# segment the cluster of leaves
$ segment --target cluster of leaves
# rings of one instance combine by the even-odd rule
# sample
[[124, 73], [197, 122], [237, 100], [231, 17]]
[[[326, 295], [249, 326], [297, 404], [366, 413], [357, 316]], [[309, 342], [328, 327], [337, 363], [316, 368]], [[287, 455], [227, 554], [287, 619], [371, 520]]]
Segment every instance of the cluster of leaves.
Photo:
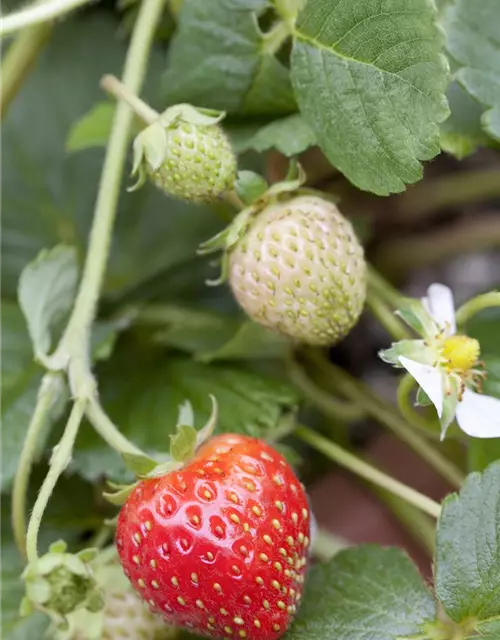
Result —
[[[172, 15], [167, 21], [172, 38], [165, 64], [164, 41], [157, 41], [150, 62], [145, 96], [160, 107], [183, 101], [228, 111], [228, 130], [239, 152], [277, 150], [291, 157], [318, 143], [329, 160], [357, 187], [382, 195], [400, 191], [422, 177], [421, 162], [437, 155], [442, 148], [460, 157], [500, 139], [499, 55], [495, 1], [445, 3], [437, 16], [431, 1], [309, 0], [300, 16], [301, 0], [210, 0], [184, 0], [174, 32]], [[103, 406], [125, 435], [153, 456], [164, 453], [180, 402], [190, 400], [200, 425], [210, 416], [209, 394], [216, 395], [220, 408], [219, 429], [274, 438], [300, 400], [296, 390], [282, 376], [280, 357], [286, 345], [242, 318], [226, 291], [205, 288], [206, 262], [194, 256], [196, 247], [223, 226], [207, 207], [185, 205], [148, 187], [121, 198], [98, 322], [94, 327], [93, 355]], [[43, 371], [32, 355], [43, 363], [72, 305], [86, 246], [113, 106], [102, 102], [98, 79], [105, 73], [119, 72], [127, 44], [116, 37], [119, 21], [98, 8], [59, 25], [6, 117], [2, 142], [8, 162], [3, 166], [2, 303], [2, 492], [10, 490]], [[434, 637], [437, 598], [443, 610], [442, 628], [464, 625], [464, 637], [498, 638], [500, 555], [500, 467], [496, 463], [481, 475], [470, 476], [460, 495], [448, 498], [438, 527], [434, 598], [406, 557], [398, 551], [364, 547], [343, 552], [329, 564], [314, 568], [301, 616], [287, 637], [293, 639]], [[126, 473], [120, 458], [87, 425], [83, 425], [70, 467], [45, 519], [42, 545], [62, 536], [77, 550], [110, 513], [99, 497], [103, 475], [121, 481]], [[18, 578], [23, 566], [11, 540], [7, 498], [2, 504], [3, 634], [9, 640], [41, 638], [47, 621], [39, 615], [20, 622], [17, 614], [23, 588]], [[52, 408], [51, 421], [38, 452], [42, 471], [65, 414], [63, 401]], [[470, 468], [482, 470], [500, 455], [497, 445], [471, 444]], [[498, 342], [485, 349], [491, 363], [490, 393], [500, 396]], [[448, 55], [454, 79], [451, 85], [439, 22], [445, 29]], [[246, 152], [241, 163], [258, 168], [261, 158]], [[485, 334], [488, 316], [471, 328], [471, 334]], [[89, 33], [99, 54], [89, 56]]]

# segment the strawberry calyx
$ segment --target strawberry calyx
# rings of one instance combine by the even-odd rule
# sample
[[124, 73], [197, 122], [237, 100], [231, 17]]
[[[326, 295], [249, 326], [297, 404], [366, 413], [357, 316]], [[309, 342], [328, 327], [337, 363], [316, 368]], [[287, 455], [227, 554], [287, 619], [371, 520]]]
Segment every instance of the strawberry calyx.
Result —
[[235, 183], [235, 190], [242, 202], [248, 206], [242, 209], [228, 226], [210, 239], [201, 244], [197, 250], [198, 255], [205, 255], [222, 251], [220, 262], [221, 271], [219, 277], [214, 280], [207, 280], [208, 286], [218, 286], [227, 280], [228, 270], [228, 253], [247, 232], [254, 218], [269, 205], [286, 198], [302, 193], [302, 186], [306, 180], [305, 172], [299, 163], [295, 159], [290, 162], [288, 173], [284, 180], [269, 186], [262, 176], [250, 171], [238, 171], [238, 177]]
[[35, 609], [42, 612], [51, 618], [57, 627], [63, 629], [67, 627], [67, 616], [76, 610], [84, 609], [90, 612], [97, 612], [104, 606], [104, 602], [101, 590], [96, 581], [90, 564], [96, 557], [98, 553], [97, 549], [87, 548], [76, 554], [66, 553], [67, 546], [65, 542], [61, 540], [51, 545], [48, 552], [35, 561], [28, 564], [21, 577], [25, 581], [26, 589], [26, 594], [21, 603], [20, 615], [25, 616], [31, 615]]
[[[195, 418], [191, 403], [187, 400], [179, 406], [179, 413], [175, 433], [170, 435], [170, 448], [169, 455], [164, 456], [163, 461], [158, 461], [144, 454], [123, 453], [122, 457], [126, 466], [139, 480], [157, 478], [181, 469], [194, 458], [198, 449], [212, 436], [217, 425], [218, 417], [218, 406], [215, 396], [209, 395], [212, 405], [211, 413], [206, 423], [199, 431], [194, 426]], [[103, 493], [103, 497], [109, 502], [119, 506], [123, 505], [138, 483], [124, 484], [116, 484], [108, 481], [108, 485], [113, 491]]]

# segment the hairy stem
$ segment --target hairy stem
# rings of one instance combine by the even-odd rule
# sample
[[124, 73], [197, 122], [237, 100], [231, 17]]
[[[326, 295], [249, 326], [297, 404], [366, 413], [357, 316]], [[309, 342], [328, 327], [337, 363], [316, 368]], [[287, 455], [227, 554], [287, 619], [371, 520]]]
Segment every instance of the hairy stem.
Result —
[[145, 455], [140, 449], [129, 441], [118, 429], [104, 411], [99, 403], [95, 398], [91, 398], [88, 403], [86, 414], [88, 419], [96, 431], [111, 448], [122, 453], [138, 454]]
[[390, 492], [433, 517], [438, 519], [441, 509], [440, 505], [428, 497], [389, 476], [350, 453], [324, 437], [303, 426], [298, 426], [294, 433], [305, 442], [341, 466], [368, 481]]
[[51, 24], [42, 24], [30, 28], [20, 34], [10, 46], [6, 53], [1, 67], [2, 87], [0, 99], [0, 118], [4, 117], [10, 104], [18, 92], [36, 59], [49, 37], [53, 28]]
[[35, 25], [51, 21], [66, 14], [80, 6], [87, 4], [92, 0], [46, 0], [43, 2], [36, 2], [31, 5], [2, 18], [0, 26], [0, 37], [4, 37], [17, 31]]
[[28, 527], [26, 539], [26, 549], [28, 562], [34, 562], [38, 557], [38, 535], [43, 514], [59, 478], [66, 468], [70, 461], [74, 444], [85, 409], [85, 401], [81, 400], [76, 400], [74, 404], [62, 438], [54, 450], [48, 473], [38, 494], [31, 516]]
[[471, 299], [462, 305], [456, 312], [456, 321], [458, 325], [462, 325], [466, 324], [468, 320], [476, 314], [488, 308], [500, 307], [500, 292], [496, 291], [492, 291], [478, 296]]
[[[93, 323], [108, 258], [114, 221], [116, 214], [128, 143], [128, 133], [132, 124], [133, 112], [126, 103], [120, 103], [117, 107], [103, 168], [83, 275], [71, 317], [55, 353], [51, 358], [56, 368], [68, 370], [70, 386], [75, 400], [69, 419], [60, 442], [54, 451], [49, 470], [36, 501], [28, 527], [26, 546], [28, 561], [34, 561], [37, 557], [37, 539], [42, 517], [56, 483], [71, 458], [73, 447], [81, 421], [87, 409], [95, 419], [93, 411], [98, 407], [96, 383], [91, 371], [90, 354], [91, 327]], [[124, 84], [133, 93], [139, 92], [142, 86], [155, 30], [163, 8], [164, 0], [144, 0], [141, 6], [126, 59], [124, 73]], [[121, 435], [111, 421], [103, 419], [104, 412], [100, 410], [97, 421], [99, 433], [122, 450], [132, 451], [136, 448]]]
[[358, 404], [383, 425], [389, 429], [400, 439], [407, 444], [434, 469], [455, 487], [461, 487], [465, 474], [436, 449], [411, 426], [394, 408], [376, 395], [365, 385], [355, 380], [344, 370], [329, 362], [319, 351], [307, 350], [306, 356], [329, 376], [338, 391]]
[[45, 433], [48, 420], [50, 420], [50, 412], [52, 408], [64, 392], [62, 375], [58, 373], [47, 373], [44, 377], [40, 386], [36, 406], [30, 422], [23, 446], [14, 480], [12, 499], [12, 523], [15, 542], [21, 554], [26, 556], [26, 503], [28, 486], [32, 468], [42, 434]]

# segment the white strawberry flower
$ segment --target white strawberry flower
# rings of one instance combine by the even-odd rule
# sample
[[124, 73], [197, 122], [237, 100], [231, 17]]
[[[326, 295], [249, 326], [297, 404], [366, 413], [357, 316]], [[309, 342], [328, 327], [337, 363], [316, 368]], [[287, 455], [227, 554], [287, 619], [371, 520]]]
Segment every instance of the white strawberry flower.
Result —
[[431, 404], [435, 406], [441, 425], [441, 438], [445, 436], [447, 429], [455, 417], [460, 428], [469, 435], [480, 438], [500, 437], [500, 400], [480, 393], [486, 373], [479, 362], [480, 346], [477, 340], [457, 333], [453, 295], [449, 288], [441, 284], [434, 284], [429, 287], [426, 297], [421, 300], [408, 299], [397, 314], [418, 333], [422, 339], [401, 341], [392, 344], [391, 348], [380, 352], [380, 358], [396, 367], [405, 368], [420, 386], [416, 402], [422, 405]]

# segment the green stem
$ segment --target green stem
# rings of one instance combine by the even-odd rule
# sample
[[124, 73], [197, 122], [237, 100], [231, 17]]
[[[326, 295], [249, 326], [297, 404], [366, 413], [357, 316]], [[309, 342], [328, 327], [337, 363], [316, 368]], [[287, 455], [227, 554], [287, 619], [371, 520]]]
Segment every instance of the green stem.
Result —
[[279, 21], [272, 27], [270, 31], [263, 35], [263, 39], [262, 50], [264, 54], [271, 56], [276, 54], [291, 34], [289, 25], [284, 21]]
[[350, 453], [322, 436], [303, 426], [298, 426], [295, 431], [295, 435], [314, 448], [341, 466], [368, 481], [388, 491], [435, 518], [439, 517], [441, 509], [440, 505], [428, 497], [389, 476]]
[[[105, 272], [124, 170], [130, 131], [134, 116], [133, 111], [127, 103], [122, 101], [117, 106], [102, 171], [88, 250], [81, 283], [71, 317], [60, 345], [61, 351], [67, 351], [69, 355], [83, 358], [87, 374], [91, 376], [88, 358], [88, 345], [90, 341], [90, 333]], [[164, 0], [144, 0], [140, 9], [127, 55], [123, 76], [123, 85], [133, 94], [138, 94], [142, 87], [147, 68], [147, 64], [155, 30], [163, 8]]]
[[367, 298], [367, 306], [380, 323], [392, 338], [397, 341], [410, 338], [413, 336], [410, 332], [402, 323], [390, 308], [381, 299], [377, 293], [368, 291]]
[[492, 291], [473, 298], [462, 305], [456, 312], [456, 321], [458, 325], [462, 325], [466, 324], [468, 320], [476, 314], [488, 308], [500, 307], [500, 292], [496, 291]]
[[90, 398], [86, 410], [86, 415], [96, 431], [111, 448], [121, 453], [128, 453], [146, 455], [140, 449], [129, 441], [118, 429], [104, 411], [98, 401], [94, 398]]
[[336, 420], [350, 422], [362, 419], [366, 414], [364, 410], [358, 405], [351, 402], [339, 399], [326, 392], [314, 383], [294, 357], [293, 354], [289, 354], [286, 361], [286, 369], [290, 379], [300, 390], [306, 398], [324, 414]]
[[402, 296], [399, 291], [390, 284], [372, 265], [368, 265], [367, 277], [368, 289], [374, 292], [393, 309], [397, 309], [400, 305]]
[[29, 6], [2, 18], [0, 29], [0, 37], [4, 37], [17, 31], [35, 25], [51, 21], [66, 14], [71, 11], [83, 5], [88, 4], [91, 0], [46, 0], [43, 2], [36, 2]]
[[331, 533], [327, 530], [318, 527], [312, 549], [312, 554], [317, 561], [326, 562], [328, 561], [341, 551], [351, 546], [348, 541], [338, 536]]
[[410, 395], [416, 384], [416, 382], [410, 374], [405, 374], [400, 380], [398, 387], [397, 394], [398, 407], [406, 420], [411, 424], [429, 436], [436, 440], [440, 440], [440, 436], [439, 431], [436, 431], [431, 422], [414, 410], [410, 400]]
[[[75, 401], [62, 438], [54, 453], [49, 470], [36, 501], [28, 527], [26, 547], [29, 561], [36, 560], [38, 531], [44, 511], [59, 477], [68, 464], [81, 421], [86, 410], [90, 409], [91, 415], [97, 401], [96, 383], [91, 371], [89, 349], [92, 327], [109, 253], [113, 226], [116, 214], [128, 143], [128, 135], [133, 119], [133, 112], [126, 103], [122, 102], [117, 106], [102, 173], [83, 275], [72, 314], [62, 338], [52, 359], [56, 369], [68, 369], [70, 385]], [[155, 30], [163, 8], [164, 0], [144, 0], [141, 5], [126, 59], [124, 73], [124, 84], [133, 93], [138, 93], [142, 86]], [[128, 451], [134, 448], [116, 429], [110, 420], [106, 421], [100, 416], [99, 431], [107, 441], [116, 443]]]
[[133, 110], [137, 116], [143, 120], [147, 124], [152, 124], [160, 117], [159, 113], [153, 109], [124, 85], [118, 79], [111, 75], [105, 75], [101, 81], [101, 87], [116, 99], [126, 102]]
[[342, 369], [325, 359], [322, 354], [309, 349], [306, 354], [309, 359], [329, 376], [338, 391], [362, 407], [382, 424], [388, 428], [400, 439], [407, 444], [431, 466], [454, 486], [458, 488], [463, 484], [464, 476], [460, 469], [452, 463], [419, 434], [415, 432], [414, 428], [395, 411], [391, 406], [381, 399], [363, 384], [358, 382]]
[[38, 393], [37, 402], [26, 435], [15, 476], [12, 495], [12, 523], [15, 542], [21, 554], [26, 556], [26, 506], [28, 485], [34, 460], [36, 456], [42, 434], [46, 433], [47, 424], [50, 418], [50, 410], [60, 398], [64, 390], [63, 377], [57, 373], [47, 373], [43, 379]]
[[3, 118], [10, 104], [18, 92], [36, 59], [50, 35], [53, 28], [51, 24], [42, 24], [31, 28], [20, 34], [10, 46], [5, 54], [1, 69], [2, 85], [2, 89], [0, 99], [0, 117]]
[[26, 547], [28, 562], [33, 562], [37, 560], [38, 556], [38, 535], [43, 514], [59, 478], [66, 468], [71, 459], [74, 444], [85, 409], [85, 401], [81, 400], [76, 400], [74, 404], [62, 438], [54, 450], [48, 473], [39, 492], [30, 519], [26, 539]]

